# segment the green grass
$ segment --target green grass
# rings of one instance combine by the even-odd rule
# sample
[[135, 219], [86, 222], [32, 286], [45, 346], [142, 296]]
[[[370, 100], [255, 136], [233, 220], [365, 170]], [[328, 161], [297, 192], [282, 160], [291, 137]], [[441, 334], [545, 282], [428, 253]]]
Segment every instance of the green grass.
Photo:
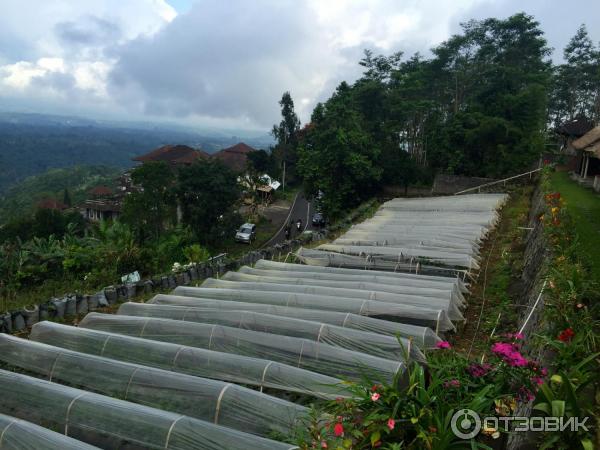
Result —
[[[473, 284], [468, 302], [469, 306], [465, 313], [468, 321], [454, 343], [457, 350], [466, 353], [471, 347], [472, 341], [475, 354], [483, 353], [489, 346], [488, 338], [494, 329], [494, 335], [515, 331], [518, 312], [515, 305], [519, 292], [517, 283], [522, 271], [523, 257], [527, 232], [522, 228], [527, 226], [527, 221], [532, 190], [531, 185], [514, 190], [501, 212], [501, 220], [480, 250], [482, 258], [481, 269], [477, 282]], [[485, 302], [479, 328], [477, 325], [485, 297]]]
[[564, 172], [556, 172], [551, 175], [551, 183], [552, 189], [560, 193], [566, 204], [566, 208], [573, 221], [575, 228], [575, 232], [581, 245], [581, 251], [585, 261], [589, 264], [594, 279], [600, 279], [600, 196], [596, 194], [592, 191], [577, 184], [569, 178], [568, 174]]

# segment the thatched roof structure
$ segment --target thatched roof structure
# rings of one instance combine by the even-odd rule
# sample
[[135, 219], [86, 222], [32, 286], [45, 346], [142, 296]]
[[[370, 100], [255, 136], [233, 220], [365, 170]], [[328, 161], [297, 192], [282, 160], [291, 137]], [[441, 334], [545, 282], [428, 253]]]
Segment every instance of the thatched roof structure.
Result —
[[600, 126], [597, 126], [591, 130], [580, 138], [574, 141], [572, 145], [576, 150], [580, 150], [592, 153], [596, 158], [600, 158]]

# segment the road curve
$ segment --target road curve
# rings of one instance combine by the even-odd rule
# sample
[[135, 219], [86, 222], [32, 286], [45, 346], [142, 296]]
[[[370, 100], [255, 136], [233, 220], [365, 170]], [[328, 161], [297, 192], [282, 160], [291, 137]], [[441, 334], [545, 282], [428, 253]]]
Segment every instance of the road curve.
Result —
[[273, 245], [285, 241], [285, 226], [291, 221], [293, 225], [292, 228], [291, 238], [297, 237], [299, 233], [296, 228], [296, 223], [298, 219], [302, 219], [302, 232], [306, 230], [312, 230], [312, 217], [314, 210], [312, 203], [308, 201], [302, 192], [299, 192], [296, 196], [290, 208], [286, 219], [275, 235], [261, 247]]

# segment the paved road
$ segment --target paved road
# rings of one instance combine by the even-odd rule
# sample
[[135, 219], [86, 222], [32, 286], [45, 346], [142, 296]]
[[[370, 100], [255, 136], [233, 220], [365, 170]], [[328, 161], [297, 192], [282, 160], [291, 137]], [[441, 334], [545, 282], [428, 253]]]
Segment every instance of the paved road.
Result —
[[293, 224], [291, 238], [293, 238], [300, 234], [297, 230], [295, 225], [298, 219], [302, 219], [302, 232], [306, 230], [312, 230], [312, 216], [314, 212], [313, 204], [307, 200], [302, 192], [299, 192], [296, 197], [289, 211], [286, 219], [276, 234], [262, 246], [264, 247], [285, 241], [285, 225], [291, 221]]

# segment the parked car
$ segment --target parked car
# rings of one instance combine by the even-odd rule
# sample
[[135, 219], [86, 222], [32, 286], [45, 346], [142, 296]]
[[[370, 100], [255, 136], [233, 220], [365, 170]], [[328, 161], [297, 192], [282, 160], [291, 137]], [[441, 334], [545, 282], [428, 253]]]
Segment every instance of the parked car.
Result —
[[312, 220], [312, 225], [316, 227], [321, 227], [325, 226], [325, 219], [322, 213], [321, 212], [317, 212], [313, 215]]
[[251, 223], [244, 223], [239, 229], [236, 233], [235, 237], [235, 241], [250, 244], [255, 240], [256, 236], [256, 225]]

